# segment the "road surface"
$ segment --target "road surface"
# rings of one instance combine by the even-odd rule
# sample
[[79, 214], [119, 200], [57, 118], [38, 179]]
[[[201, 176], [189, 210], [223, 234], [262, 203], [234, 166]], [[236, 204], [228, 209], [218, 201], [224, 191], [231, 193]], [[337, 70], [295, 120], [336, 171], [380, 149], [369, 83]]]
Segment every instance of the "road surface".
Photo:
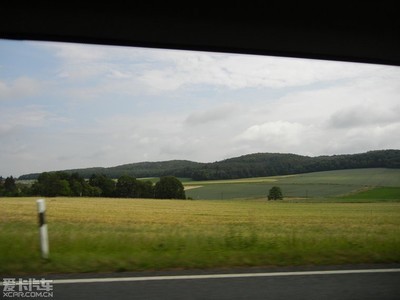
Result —
[[376, 269], [378, 268], [320, 270], [313, 270], [299, 271], [251, 269], [235, 272], [226, 270], [217, 272], [203, 271], [195, 271], [140, 273], [95, 274], [45, 277], [53, 280], [53, 299], [94, 299], [98, 300], [107, 299], [158, 299], [252, 299], [305, 299], [310, 300], [319, 299], [400, 299], [400, 265]]

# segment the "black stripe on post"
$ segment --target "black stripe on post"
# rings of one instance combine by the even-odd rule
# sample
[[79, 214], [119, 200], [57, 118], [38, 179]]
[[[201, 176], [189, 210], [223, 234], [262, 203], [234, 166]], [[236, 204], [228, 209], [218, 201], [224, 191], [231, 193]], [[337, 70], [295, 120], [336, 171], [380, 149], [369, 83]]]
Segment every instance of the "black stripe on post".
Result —
[[40, 212], [39, 215], [39, 227], [43, 226], [45, 223], [46, 225], [45, 214], [44, 212]]

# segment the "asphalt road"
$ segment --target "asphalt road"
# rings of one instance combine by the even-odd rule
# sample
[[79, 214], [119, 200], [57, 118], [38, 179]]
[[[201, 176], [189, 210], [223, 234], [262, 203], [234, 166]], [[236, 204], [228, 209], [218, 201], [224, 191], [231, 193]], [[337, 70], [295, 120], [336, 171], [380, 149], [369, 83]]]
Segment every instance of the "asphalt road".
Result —
[[94, 299], [98, 300], [107, 299], [158, 299], [216, 299], [220, 300], [227, 299], [305, 299], [309, 300], [316, 299], [400, 299], [400, 271], [398, 267], [382, 269], [375, 272], [371, 269], [365, 270], [338, 270], [325, 272], [314, 271], [300, 272], [275, 271], [266, 273], [261, 270], [249, 273], [242, 270], [238, 273], [227, 272], [212, 274], [208, 273], [199, 275], [195, 273], [184, 274], [180, 272], [156, 274], [149, 276], [138, 273], [128, 274], [134, 276], [128, 277], [122, 273], [102, 275], [95, 275], [95, 279], [86, 274], [86, 278], [63, 277], [54, 279], [53, 299]]

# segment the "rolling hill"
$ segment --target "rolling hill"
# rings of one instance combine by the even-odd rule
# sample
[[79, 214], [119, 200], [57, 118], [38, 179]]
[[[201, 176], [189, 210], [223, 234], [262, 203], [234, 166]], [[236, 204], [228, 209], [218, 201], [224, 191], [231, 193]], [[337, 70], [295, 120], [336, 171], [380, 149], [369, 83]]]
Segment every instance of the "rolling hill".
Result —
[[[104, 174], [112, 178], [117, 178], [123, 175], [130, 175], [138, 178], [147, 177], [157, 177], [169, 175], [180, 177], [192, 178], [194, 180], [208, 180], [245, 178], [294, 174], [314, 172], [336, 170], [367, 168], [400, 168], [400, 150], [379, 150], [356, 154], [309, 157], [295, 154], [269, 153], [257, 153], [245, 155], [211, 163], [201, 163], [185, 160], [176, 160], [156, 162], [143, 162], [126, 164], [108, 168], [91, 168], [62, 170], [68, 173], [78, 173], [83, 177], [88, 178], [93, 174]], [[40, 173], [33, 173], [20, 176], [19, 180], [36, 179]]]

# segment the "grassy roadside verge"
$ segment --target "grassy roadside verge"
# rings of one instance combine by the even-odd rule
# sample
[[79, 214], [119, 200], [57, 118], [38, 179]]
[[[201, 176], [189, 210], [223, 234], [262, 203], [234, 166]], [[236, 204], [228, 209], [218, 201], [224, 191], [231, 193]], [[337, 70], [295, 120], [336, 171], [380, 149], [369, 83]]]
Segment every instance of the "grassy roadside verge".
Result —
[[2, 214], [0, 221], [0, 274], [13, 274], [55, 272], [92, 272], [149, 270], [179, 268], [201, 268], [246, 266], [363, 263], [400, 262], [400, 203], [275, 203], [258, 200], [237, 201], [199, 201], [83, 198], [57, 198], [47, 199], [51, 259], [45, 263], [39, 257], [36, 207], [35, 198], [0, 198], [0, 207]]

